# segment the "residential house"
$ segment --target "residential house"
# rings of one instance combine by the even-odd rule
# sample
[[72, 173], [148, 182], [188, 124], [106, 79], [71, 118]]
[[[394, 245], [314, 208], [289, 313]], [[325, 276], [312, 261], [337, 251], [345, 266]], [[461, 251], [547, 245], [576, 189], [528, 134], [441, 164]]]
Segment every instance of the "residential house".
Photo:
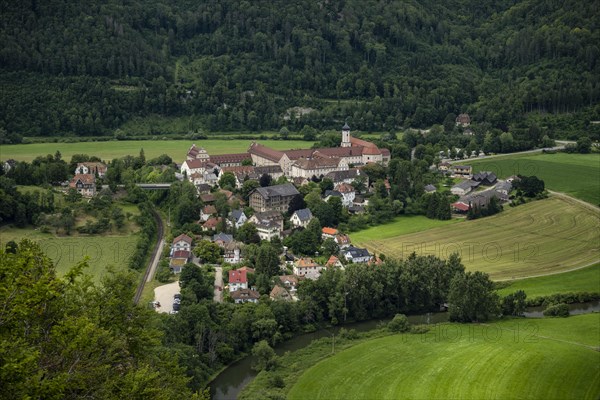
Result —
[[257, 212], [247, 221], [255, 225], [261, 222], [276, 222], [280, 226], [280, 230], [283, 230], [284, 222], [284, 218], [281, 212], [277, 211], [267, 211], [263, 212]]
[[313, 217], [312, 212], [307, 208], [303, 209], [297, 210], [291, 215], [290, 220], [291, 224], [295, 227], [301, 227], [306, 228]]
[[426, 193], [433, 193], [437, 190], [435, 186], [431, 184], [429, 184], [425, 186], [424, 189]]
[[96, 193], [95, 175], [91, 174], [77, 174], [70, 180], [69, 187], [78, 190], [76, 191], [85, 197], [93, 197]]
[[204, 193], [199, 196], [201, 200], [204, 204], [211, 204], [215, 202], [215, 198], [213, 194], [211, 193]]
[[343, 183], [352, 184], [358, 177], [363, 176], [366, 180], [365, 187], [368, 187], [368, 177], [357, 168], [351, 168], [347, 170], [337, 171], [331, 172], [325, 175], [325, 178], [328, 178], [332, 180], [335, 186]]
[[278, 277], [282, 285], [292, 294], [296, 292], [297, 290], [298, 282], [299, 284], [298, 277], [295, 275], [283, 275]]
[[342, 205], [345, 207], [349, 207], [352, 205], [356, 195], [356, 192], [353, 186], [347, 183], [342, 183], [337, 185], [336, 185], [334, 189], [339, 192], [342, 196]]
[[293, 184], [289, 183], [285, 184], [258, 188], [253, 191], [250, 196], [250, 205], [256, 212], [273, 211], [287, 212], [291, 200], [299, 193]]
[[469, 193], [473, 188], [478, 186], [478, 183], [474, 182], [470, 180], [466, 180], [454, 185], [451, 189], [451, 193], [455, 195], [463, 196]]
[[340, 262], [339, 258], [333, 255], [331, 255], [327, 262], [325, 266], [328, 268], [339, 268], [343, 269], [344, 268], [342, 263]]
[[216, 230], [220, 223], [221, 223], [222, 219], [221, 217], [210, 217], [207, 221], [202, 224], [202, 230], [205, 231]]
[[438, 166], [438, 170], [444, 172], [446, 172], [450, 170], [452, 165], [448, 162], [441, 162]]
[[493, 172], [487, 171], [481, 171], [476, 174], [475, 173], [471, 179], [472, 181], [479, 182], [481, 186], [482, 185], [486, 186], [490, 186], [494, 185], [497, 181], [497, 177], [496, 176]]
[[270, 293], [270, 296], [271, 300], [276, 301], [291, 301], [293, 300], [292, 296], [289, 292], [288, 290], [281, 286], [277, 285], [275, 285]]
[[319, 276], [324, 267], [316, 263], [310, 258], [306, 257], [307, 258], [299, 258], [296, 262], [293, 268], [293, 272], [295, 276], [304, 277], [310, 279], [318, 279]]
[[454, 165], [451, 170], [452, 173], [454, 177], [461, 177], [465, 178], [470, 179], [472, 175], [472, 167], [468, 165]]
[[194, 174], [198, 174], [203, 175], [206, 170], [206, 161], [199, 159], [194, 159], [192, 160], [187, 160], [183, 162], [180, 168], [180, 173], [187, 176], [189, 179]]
[[211, 205], [207, 205], [205, 206], [204, 206], [200, 213], [200, 220], [204, 222], [208, 221], [209, 218], [216, 215], [217, 213], [215, 206]]
[[229, 213], [228, 220], [230, 226], [235, 226], [237, 230], [238, 229], [247, 221], [247, 218], [245, 214], [242, 210], [236, 209], [237, 210], [233, 210]]
[[499, 181], [494, 188], [495, 191], [501, 193], [505, 195], [507, 195], [511, 192], [512, 188], [512, 184], [510, 182], [504, 181]]
[[264, 166], [258, 166], [254, 167], [254, 174], [253, 178], [258, 180], [261, 176], [265, 174], [271, 176], [272, 180], [276, 180], [285, 175], [280, 165], [266, 165]]
[[212, 186], [206, 183], [203, 183], [196, 185], [196, 187], [198, 194], [208, 194], [212, 190]]
[[224, 233], [220, 233], [213, 235], [212, 241], [218, 245], [223, 248], [227, 245], [233, 242], [234, 240], [232, 235]]
[[262, 220], [254, 224], [257, 230], [257, 233], [261, 240], [272, 240], [273, 238], [277, 238], [282, 239], [282, 231], [283, 231], [281, 226], [278, 222], [274, 221], [266, 220]]
[[241, 289], [230, 293], [230, 295], [236, 304], [243, 303], [251, 302], [256, 304], [260, 298], [260, 294], [256, 291], [249, 289]]
[[224, 255], [223, 257], [225, 262], [232, 264], [237, 264], [243, 261], [241, 254], [241, 246], [239, 242], [232, 241], [232, 242], [225, 244], [224, 249]]
[[230, 270], [228, 276], [229, 287], [229, 291], [232, 292], [242, 289], [248, 289], [248, 278], [247, 273], [249, 272], [245, 269], [237, 269], [233, 270]]
[[346, 247], [347, 247], [351, 244], [351, 240], [349, 236], [345, 234], [339, 234], [335, 235], [334, 240], [341, 250], [342, 249]]
[[328, 227], [323, 227], [322, 230], [322, 236], [323, 240], [327, 239], [328, 238], [335, 239], [336, 235], [338, 234], [338, 230], [334, 228]]
[[463, 127], [467, 127], [470, 125], [471, 121], [469, 114], [464, 113], [460, 113], [456, 118], [455, 123], [456, 121], [456, 126]]
[[173, 273], [180, 273], [185, 264], [186, 264], [191, 260], [192, 256], [191, 251], [183, 250], [179, 250], [172, 253], [170, 258], [169, 267]]
[[171, 248], [171, 254], [176, 251], [184, 250], [185, 251], [191, 251], [192, 249], [192, 238], [188, 236], [185, 234], [181, 234], [173, 240]]
[[106, 173], [107, 169], [106, 163], [98, 162], [84, 162], [78, 163], [75, 170], [75, 174], [91, 174], [100, 177], [104, 177]]
[[453, 211], [460, 214], [464, 214], [468, 212], [470, 208], [469, 204], [465, 204], [465, 203], [461, 201], [457, 201], [457, 202], [451, 204], [451, 207]]
[[372, 257], [367, 249], [354, 247], [355, 246], [349, 246], [341, 252], [347, 260], [351, 263], [366, 263], [370, 261]]

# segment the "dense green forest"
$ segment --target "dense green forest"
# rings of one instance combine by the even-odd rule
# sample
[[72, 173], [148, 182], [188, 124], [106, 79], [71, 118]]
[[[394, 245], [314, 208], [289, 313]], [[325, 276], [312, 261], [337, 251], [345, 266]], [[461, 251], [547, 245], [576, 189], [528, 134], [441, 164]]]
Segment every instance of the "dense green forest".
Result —
[[549, 128], [551, 137], [571, 137], [590, 128], [590, 121], [599, 120], [600, 78], [600, 1], [479, 0], [419, 1], [337, 0], [325, 1], [149, 0], [82, 2], [63, 0], [1, 1], [0, 29], [0, 135], [3, 142], [18, 142], [21, 136], [83, 136], [112, 135], [128, 121], [149, 116], [197, 117], [199, 127], [209, 130], [260, 130], [287, 127], [293, 131], [308, 125], [318, 129], [336, 128], [346, 119], [355, 130], [382, 131], [439, 124], [467, 111], [474, 121], [504, 130], [535, 124]]

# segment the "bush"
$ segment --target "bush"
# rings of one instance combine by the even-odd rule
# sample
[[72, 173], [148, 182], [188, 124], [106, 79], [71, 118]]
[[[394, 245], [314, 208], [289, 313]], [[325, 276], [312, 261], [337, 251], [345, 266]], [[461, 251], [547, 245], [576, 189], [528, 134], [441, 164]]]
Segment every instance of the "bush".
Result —
[[392, 320], [388, 325], [388, 329], [392, 332], [408, 332], [410, 329], [410, 324], [405, 314], [396, 314], [394, 318]]
[[410, 332], [413, 334], [424, 334], [430, 331], [430, 326], [426, 325], [416, 325], [411, 327]]
[[543, 315], [549, 317], [568, 317], [570, 314], [568, 305], [563, 303], [561, 303], [557, 304], [551, 305], [544, 310]]

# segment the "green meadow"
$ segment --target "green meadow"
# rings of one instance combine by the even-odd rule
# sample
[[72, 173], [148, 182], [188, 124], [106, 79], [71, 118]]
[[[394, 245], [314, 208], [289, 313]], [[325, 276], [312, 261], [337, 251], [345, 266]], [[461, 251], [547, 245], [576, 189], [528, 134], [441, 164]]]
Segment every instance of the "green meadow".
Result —
[[529, 298], [551, 295], [557, 293], [584, 292], [595, 292], [600, 293], [600, 263], [591, 266], [567, 272], [546, 276], [524, 279], [510, 282], [510, 285], [496, 291], [503, 297], [518, 290], [523, 290]]
[[362, 230], [351, 234], [351, 238], [354, 243], [362, 245], [369, 241], [376, 239], [386, 239], [401, 235], [428, 230], [429, 229], [447, 225], [454, 223], [464, 221], [461, 219], [453, 219], [444, 221], [440, 220], [430, 219], [421, 215], [403, 215], [397, 217], [391, 222]]
[[514, 208], [506, 206], [503, 212], [493, 216], [475, 220], [449, 224], [409, 234], [400, 234], [389, 237], [384, 234], [378, 238], [377, 230], [361, 236], [361, 232], [349, 235], [355, 245], [364, 246], [378, 254], [383, 253], [388, 257], [405, 258], [413, 252], [425, 255], [429, 254], [444, 258], [455, 252], [459, 253], [467, 270], [478, 270], [488, 273], [493, 280], [516, 279], [565, 271], [597, 262], [600, 258], [600, 222], [598, 213], [575, 201], [554, 196], [550, 198], [531, 202]]
[[389, 336], [364, 342], [324, 359], [305, 371], [293, 385], [287, 396], [290, 400], [313, 399], [558, 399], [597, 399], [600, 394], [600, 329], [600, 313], [557, 319], [511, 320], [483, 325], [440, 324], [433, 327], [427, 334], [419, 335], [407, 334]]
[[0, 229], [0, 246], [4, 247], [11, 240], [18, 242], [23, 239], [29, 239], [38, 243], [47, 256], [54, 262], [59, 275], [63, 275], [78, 262], [88, 257], [89, 267], [84, 272], [92, 277], [94, 281], [98, 281], [107, 273], [108, 267], [117, 270], [123, 270], [127, 269], [129, 258], [136, 248], [137, 242], [137, 235], [133, 234], [127, 235], [70, 236], [57, 236], [51, 233], [43, 233], [38, 230], [30, 229], [9, 228], [5, 226]]
[[547, 188], [553, 190], [566, 193], [595, 205], [600, 205], [600, 153], [586, 154], [569, 154], [565, 153], [545, 154], [535, 154], [520, 155], [477, 160], [465, 161], [465, 164], [472, 165], [475, 171], [482, 170], [493, 171], [501, 178], [519, 174], [528, 176], [533, 175], [543, 179]]
[[[83, 154], [94, 155], [104, 160], [108, 160], [129, 155], [137, 156], [143, 147], [146, 159], [150, 159], [166, 153], [176, 162], [181, 162], [185, 160], [186, 152], [193, 143], [206, 149], [208, 153], [212, 155], [247, 152], [252, 140], [237, 140], [209, 139], [207, 140], [158, 140], [136, 141], [113, 141], [66, 143], [41, 143], [10, 145], [1, 145], [0, 150], [0, 160], [14, 159], [21, 161], [31, 161], [37, 157], [55, 153], [58, 149], [61, 153], [63, 158], [69, 161], [73, 154]], [[283, 141], [277, 140], [257, 140], [262, 144], [278, 150], [308, 148], [312, 146], [313, 142], [294, 140]]]

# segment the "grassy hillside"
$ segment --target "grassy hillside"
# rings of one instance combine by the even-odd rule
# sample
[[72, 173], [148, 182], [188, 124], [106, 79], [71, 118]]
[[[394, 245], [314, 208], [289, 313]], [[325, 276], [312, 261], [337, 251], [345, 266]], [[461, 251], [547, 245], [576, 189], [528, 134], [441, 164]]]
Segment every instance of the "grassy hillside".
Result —
[[555, 154], [542, 154], [502, 157], [464, 162], [473, 166], [474, 170], [487, 170], [492, 171], [502, 178], [518, 174], [530, 176], [534, 175], [544, 180], [547, 188], [566, 193], [595, 205], [600, 205], [600, 154], [574, 154], [559, 153]]
[[[193, 143], [204, 147], [209, 153], [214, 155], [221, 154], [246, 152], [250, 146], [251, 140], [233, 140], [211, 139], [208, 140], [187, 141], [167, 140], [134, 141], [87, 142], [77, 143], [39, 143], [23, 145], [3, 145], [0, 151], [0, 159], [4, 160], [11, 159], [22, 161], [30, 161], [39, 156], [44, 156], [48, 154], [54, 154], [58, 149], [61, 153], [63, 158], [69, 160], [73, 154], [85, 154], [97, 156], [104, 160], [108, 160], [129, 155], [136, 156], [143, 147], [147, 160], [162, 154], [168, 154], [176, 162], [181, 163], [185, 158], [186, 152]], [[275, 149], [284, 149], [307, 148], [312, 146], [313, 142], [301, 141], [292, 141], [265, 140], [260, 143]]]
[[557, 293], [582, 292], [596, 292], [600, 293], [600, 264], [596, 264], [591, 266], [573, 271], [548, 276], [525, 279], [512, 282], [510, 285], [499, 290], [498, 293], [503, 296], [514, 292], [518, 290], [524, 290], [529, 298], [549, 295]]
[[533, 276], [562, 271], [596, 262], [600, 256], [600, 238], [598, 234], [600, 223], [598, 214], [578, 203], [560, 198], [554, 197], [547, 199], [533, 202], [514, 208], [506, 207], [504, 211], [494, 216], [431, 229], [420, 232], [382, 239], [371, 237], [358, 240], [351, 234], [353, 243], [390, 257], [405, 257], [414, 251], [418, 254], [432, 254], [444, 258], [455, 252], [459, 253], [467, 270], [480, 270], [488, 273], [494, 279], [507, 279]]
[[506, 398], [541, 399], [596, 399], [600, 394], [600, 355], [596, 350], [600, 344], [599, 330], [600, 314], [590, 314], [563, 319], [514, 320], [486, 325], [468, 325], [444, 324], [436, 326], [426, 335], [395, 335], [362, 343], [324, 360], [304, 372], [289, 392], [288, 399], [414, 399], [447, 398], [476, 399]]
[[464, 221], [461, 219], [454, 219], [445, 221], [430, 219], [424, 216], [419, 215], [411, 216], [403, 216], [397, 217], [391, 222], [362, 230], [351, 234], [352, 242], [361, 243], [365, 243], [374, 239], [386, 239], [395, 237], [401, 235], [423, 231], [434, 228], [443, 226], [454, 223]]

